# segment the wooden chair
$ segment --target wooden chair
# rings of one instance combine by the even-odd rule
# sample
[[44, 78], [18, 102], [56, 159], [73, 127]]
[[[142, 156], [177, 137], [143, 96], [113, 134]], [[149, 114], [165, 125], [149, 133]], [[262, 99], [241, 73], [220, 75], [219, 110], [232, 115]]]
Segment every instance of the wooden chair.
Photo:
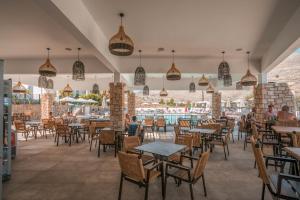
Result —
[[300, 148], [300, 133], [298, 133], [294, 132], [292, 135], [292, 139], [293, 147], [297, 147]]
[[179, 127], [182, 128], [191, 128], [190, 120], [186, 120], [182, 119], [178, 121]]
[[[231, 133], [229, 131], [225, 134], [227, 135], [217, 134], [212, 134], [209, 142], [210, 148], [211, 153], [212, 151], [214, 146], [222, 146], [223, 148], [225, 159], [226, 160], [227, 160], [227, 156], [230, 156], [229, 155], [229, 149], [228, 144], [230, 139], [230, 135]], [[227, 155], [226, 154], [226, 148], [227, 150]]]
[[143, 165], [145, 165], [151, 162], [155, 161], [154, 157], [149, 155], [141, 154], [143, 153], [134, 149], [134, 148], [141, 145], [140, 138], [137, 136], [130, 136], [128, 137], [124, 137], [123, 144], [123, 151], [127, 153], [138, 154], [141, 159], [143, 163]]
[[156, 122], [156, 127], [158, 132], [159, 130], [159, 128], [164, 128], [164, 132], [166, 132], [166, 122], [164, 118], [158, 118]]
[[55, 128], [56, 136], [55, 136], [57, 144], [58, 147], [59, 141], [60, 136], [61, 138], [65, 138], [65, 141], [66, 143], [68, 138], [69, 146], [71, 146], [72, 140], [72, 135], [73, 135], [69, 129], [68, 125], [62, 124], [57, 124]]
[[53, 135], [55, 130], [55, 121], [47, 119], [42, 119], [42, 135], [46, 137], [47, 139], [47, 132], [48, 132]]
[[94, 139], [96, 141], [95, 146], [96, 148], [97, 143], [99, 140], [99, 136], [100, 132], [96, 130], [98, 129], [96, 128], [93, 124], [89, 126], [89, 138], [88, 136], [90, 145], [90, 152], [91, 150]]
[[103, 149], [104, 153], [106, 151], [106, 147], [107, 145], [110, 146], [114, 146], [115, 158], [116, 156], [117, 150], [116, 135], [114, 130], [101, 130], [100, 135], [99, 133], [98, 150], [98, 157], [100, 157], [100, 148], [101, 144], [103, 145]]
[[199, 179], [202, 178], [204, 193], [205, 196], [207, 196], [204, 175], [204, 170], [209, 157], [209, 152], [204, 153], [199, 156], [196, 166], [193, 171], [192, 169], [182, 165], [176, 165], [171, 163], [167, 163], [166, 166], [165, 185], [164, 190], [165, 188], [165, 195], [166, 193], [167, 178], [170, 177], [174, 177], [177, 182], [178, 186], [180, 185], [182, 181], [187, 182], [189, 185], [190, 191], [190, 195], [192, 200], [194, 199], [193, 189], [193, 185], [196, 184]]
[[17, 120], [16, 119], [14, 123], [15, 123], [16, 132], [18, 133], [22, 133], [23, 137], [24, 135], [26, 142], [31, 131], [31, 129], [27, 127], [26, 126], [25, 122], [23, 121]]
[[[147, 200], [148, 196], [149, 184], [154, 181], [157, 177], [161, 176], [162, 188], [162, 195], [164, 199], [164, 182], [162, 174], [163, 174], [163, 163], [161, 162], [155, 164], [148, 168], [149, 167], [144, 167], [144, 166], [141, 159], [138, 155], [134, 154], [130, 154], [123, 152], [119, 152], [118, 155], [119, 162], [121, 170], [121, 175], [119, 191], [118, 199], [121, 200], [122, 193], [123, 179], [124, 179], [132, 183], [136, 184], [140, 187], [145, 187], [145, 192], [144, 199]], [[156, 170], [159, 168], [161, 170]]]
[[193, 159], [190, 157], [192, 157], [193, 149], [193, 137], [192, 135], [184, 134], [185, 135], [180, 135], [176, 136], [175, 140], [175, 144], [187, 145], [186, 146], [186, 148], [182, 152], [171, 155], [168, 159], [168, 161], [169, 161], [176, 164], [182, 164], [182, 163], [184, 159], [189, 159], [190, 161], [191, 166], [193, 169]]
[[155, 141], [154, 125], [154, 121], [155, 120], [151, 119], [148, 118], [144, 120], [144, 127], [143, 125], [145, 136], [146, 134], [149, 135], [150, 133], [150, 137], [151, 135], [154, 141]]
[[299, 197], [296, 193], [294, 188], [299, 187], [300, 182], [299, 171], [297, 175], [297, 176], [281, 173], [272, 175], [268, 175], [267, 170], [268, 165], [268, 161], [266, 158], [266, 165], [265, 163], [263, 153], [259, 145], [255, 140], [254, 137], [251, 137], [251, 142], [255, 158], [256, 161], [258, 166], [259, 176], [262, 180], [263, 181], [261, 199], [263, 200], [264, 198], [266, 185], [273, 198], [288, 199], [295, 199], [293, 200], [299, 199]]
[[241, 137], [242, 140], [243, 135], [246, 131], [246, 126], [245, 121], [241, 119], [240, 121], [239, 119], [238, 126], [238, 141]]

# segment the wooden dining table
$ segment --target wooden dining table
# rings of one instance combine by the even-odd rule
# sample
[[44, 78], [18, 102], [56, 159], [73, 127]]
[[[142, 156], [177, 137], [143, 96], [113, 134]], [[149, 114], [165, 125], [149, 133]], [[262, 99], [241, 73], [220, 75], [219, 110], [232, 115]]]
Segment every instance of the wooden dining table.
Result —
[[291, 156], [299, 161], [300, 161], [300, 148], [296, 147], [285, 147], [284, 150], [285, 151]]
[[300, 133], [300, 127], [295, 127], [279, 126], [272, 126], [272, 128], [276, 133], [283, 134], [290, 134], [294, 132], [299, 133]]

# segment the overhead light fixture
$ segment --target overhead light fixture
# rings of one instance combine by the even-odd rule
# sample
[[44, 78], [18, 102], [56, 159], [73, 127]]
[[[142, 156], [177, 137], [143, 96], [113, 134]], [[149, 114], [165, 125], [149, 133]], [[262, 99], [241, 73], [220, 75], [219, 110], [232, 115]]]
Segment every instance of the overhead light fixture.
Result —
[[237, 82], [236, 83], [236, 90], [242, 90], [243, 88], [243, 87], [240, 81], [239, 81]]
[[176, 80], [180, 80], [181, 78], [181, 74], [179, 70], [175, 67], [174, 58], [174, 56], [175, 50], [172, 50], [172, 63], [171, 67], [168, 71], [166, 75], [167, 80], [172, 80], [170, 81]]
[[223, 77], [230, 75], [230, 69], [229, 65], [224, 59], [224, 57], [225, 51], [222, 51], [222, 55], [223, 59], [221, 63], [219, 64], [218, 71], [218, 80], [221, 80], [225, 78]]
[[46, 62], [42, 65], [41, 65], [39, 69], [39, 73], [41, 76], [52, 77], [56, 76], [56, 74], [57, 72], [55, 67], [51, 64], [49, 56], [50, 52], [50, 48], [47, 48], [48, 55], [47, 56]]
[[25, 87], [21, 82], [22, 81], [18, 81], [18, 82], [15, 86], [14, 85], [12, 89], [13, 93], [19, 93], [26, 94], [27, 92], [26, 88]]
[[99, 86], [96, 82], [97, 82], [97, 79], [95, 74], [95, 82], [92, 87], [92, 93], [95, 94], [99, 94], [100, 93]]
[[206, 93], [214, 93], [214, 89], [210, 83], [207, 89], [206, 88]]
[[189, 91], [190, 93], [194, 93], [196, 90], [196, 86], [194, 82], [193, 78], [192, 76], [192, 81], [189, 85]]
[[198, 85], [201, 86], [208, 86], [209, 84], [209, 80], [205, 77], [204, 73], [200, 79], [199, 78]]
[[124, 15], [125, 14], [121, 13], [119, 15], [121, 19], [121, 25], [120, 25], [118, 33], [112, 37], [109, 41], [109, 49], [111, 53], [112, 54], [118, 56], [128, 56], [132, 54], [134, 50], [134, 44], [131, 38], [127, 35], [126, 34], [124, 30], [123, 23], [122, 18], [123, 20]]
[[164, 83], [164, 76], [163, 78], [163, 87], [161, 91], [160, 90], [160, 95], [161, 97], [165, 97], [168, 96], [168, 92], [165, 90]]
[[39, 76], [38, 83], [38, 87], [43, 88], [47, 88], [48, 83], [47, 78], [48, 77], [43, 76]]
[[249, 51], [247, 52], [248, 58], [248, 67], [246, 75], [243, 76], [241, 80], [242, 87], [243, 86], [255, 86], [257, 83], [257, 78], [252, 74], [251, 73], [249, 68], [250, 58], [250, 53]]
[[141, 64], [141, 52], [143, 51], [139, 50], [139, 66], [136, 68], [134, 78], [134, 85], [138, 86], [143, 85], [145, 85], [146, 73], [144, 69]]
[[146, 84], [143, 89], [143, 95], [145, 96], [149, 96], [149, 88]]
[[233, 86], [232, 85], [232, 77], [229, 73], [229, 75], [225, 75], [223, 79], [223, 83], [225, 87]]
[[79, 57], [79, 53], [81, 49], [82, 48], [78, 48], [78, 51], [77, 60], [74, 62], [72, 72], [72, 79], [78, 81], [86, 80], [85, 79], [85, 67], [83, 62], [81, 61], [80, 61]]
[[47, 87], [45, 88], [49, 89], [53, 89], [54, 88], [54, 84], [52, 79], [48, 79], [47, 82]]
[[63, 91], [63, 95], [66, 96], [71, 96], [73, 92], [73, 91], [70, 85], [68, 84], [64, 87]]

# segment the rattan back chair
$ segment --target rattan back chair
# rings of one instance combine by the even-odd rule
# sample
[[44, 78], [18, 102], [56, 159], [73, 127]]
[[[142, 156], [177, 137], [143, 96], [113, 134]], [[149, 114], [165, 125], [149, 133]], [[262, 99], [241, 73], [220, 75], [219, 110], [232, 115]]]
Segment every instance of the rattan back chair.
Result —
[[183, 160], [185, 159], [189, 159], [190, 161], [191, 167], [193, 167], [193, 159], [191, 158], [193, 153], [193, 136], [188, 134], [184, 134], [176, 136], [175, 140], [175, 144], [185, 145], [186, 147], [182, 152], [171, 155], [168, 159], [170, 162], [178, 164], [182, 164]]
[[98, 138], [99, 138], [98, 145], [98, 157], [100, 157], [100, 146], [103, 145], [103, 150], [105, 153], [106, 149], [106, 146], [114, 146], [114, 154], [116, 158], [117, 149], [116, 136], [116, 135], [114, 130], [101, 130], [101, 131]]
[[[139, 155], [135, 154], [131, 154], [123, 152], [119, 152], [118, 155], [119, 163], [121, 170], [121, 175], [118, 200], [121, 200], [123, 183], [123, 179], [136, 184], [140, 187], [145, 187], [145, 192], [144, 199], [146, 200], [148, 199], [148, 195], [149, 183], [154, 181], [155, 179], [161, 175], [162, 187], [162, 195], [164, 198], [164, 182], [162, 174], [163, 174], [163, 167], [162, 162], [157, 163], [148, 168], [144, 167], [143, 163]], [[156, 170], [159, 169], [161, 170]]]
[[205, 184], [204, 171], [206, 165], [208, 161], [209, 156], [210, 152], [205, 152], [201, 154], [199, 158], [192, 158], [197, 160], [196, 168], [192, 169], [190, 168], [182, 165], [178, 165], [171, 163], [167, 163], [166, 165], [165, 186], [165, 190], [166, 192], [167, 178], [169, 177], [173, 177], [176, 181], [177, 185], [180, 186], [182, 181], [188, 183], [189, 185], [190, 191], [190, 195], [192, 200], [194, 199], [193, 189], [193, 185], [196, 184], [199, 179], [202, 178], [203, 187], [204, 191], [204, 195], [207, 196], [206, 188]]
[[[294, 187], [298, 187], [300, 183], [299, 171], [298, 170], [297, 165], [298, 164], [294, 165], [296, 170], [297, 175], [296, 176], [288, 174], [279, 173], [279, 174], [268, 175], [267, 170], [269, 158], [270, 157], [266, 157], [266, 160], [264, 160], [264, 156], [259, 144], [254, 138], [253, 135], [250, 139], [255, 158], [258, 168], [259, 176], [262, 180], [262, 190], [261, 199], [263, 200], [265, 195], [265, 190], [266, 186], [274, 199], [289, 199], [294, 200], [299, 199], [299, 193], [298, 195], [295, 189], [297, 189]], [[276, 159], [277, 162], [281, 161], [282, 162], [284, 160], [280, 159]]]
[[18, 133], [22, 133], [22, 134], [25, 138], [26, 142], [28, 140], [29, 134], [31, 130], [29, 129], [31, 128], [27, 128], [25, 122], [20, 120], [15, 120], [14, 122], [17, 134]]
[[60, 136], [61, 138], [65, 138], [65, 141], [66, 143], [68, 139], [69, 145], [70, 146], [71, 146], [72, 140], [72, 134], [68, 126], [69, 125], [61, 124], [56, 124], [55, 128], [55, 132], [56, 134], [55, 139], [58, 147], [59, 141]]
[[166, 122], [164, 118], [162, 116], [160, 119], [159, 117], [156, 121], [156, 128], [158, 132], [159, 130], [159, 128], [164, 128], [164, 132], [166, 132]]
[[297, 147], [300, 148], [300, 133], [298, 133], [294, 132], [292, 135], [293, 147]]

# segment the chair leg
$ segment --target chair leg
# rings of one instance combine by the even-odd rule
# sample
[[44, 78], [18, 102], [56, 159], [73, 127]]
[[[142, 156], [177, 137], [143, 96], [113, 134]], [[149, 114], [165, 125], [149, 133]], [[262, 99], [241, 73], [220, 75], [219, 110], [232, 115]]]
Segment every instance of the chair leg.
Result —
[[227, 147], [228, 157], [229, 155], [229, 148], [228, 144], [226, 145]]
[[264, 200], [265, 188], [265, 184], [263, 183], [262, 191], [261, 200]]
[[59, 143], [59, 135], [55, 136], [58, 138], [56, 138], [57, 142], [57, 147]]
[[118, 200], [121, 200], [122, 189], [123, 181], [123, 174], [121, 174], [120, 183], [119, 187], [119, 191]]
[[150, 184], [146, 183], [145, 188], [145, 195], [144, 200], [147, 200], [148, 199], [148, 195], [149, 185]]
[[[164, 180], [163, 193], [163, 199], [165, 199], [166, 194], [167, 180], [167, 175], [166, 175]], [[163, 180], [163, 176], [161, 176], [162, 178]]]
[[72, 135], [70, 133], [69, 142], [69, 146], [71, 146], [72, 141], [71, 137], [72, 139]]
[[194, 200], [193, 189], [192, 183], [190, 183], [189, 186], [190, 190], [191, 200]]
[[98, 157], [100, 157], [100, 140], [98, 143]]
[[91, 138], [90, 145], [90, 152], [92, 147], [92, 142], [93, 140]]
[[203, 186], [205, 198], [207, 195], [207, 194], [205, 182], [204, 174], [203, 173], [202, 178]]
[[223, 145], [224, 154], [225, 156], [225, 160], [227, 160], [226, 150], [225, 149], [225, 145]]

